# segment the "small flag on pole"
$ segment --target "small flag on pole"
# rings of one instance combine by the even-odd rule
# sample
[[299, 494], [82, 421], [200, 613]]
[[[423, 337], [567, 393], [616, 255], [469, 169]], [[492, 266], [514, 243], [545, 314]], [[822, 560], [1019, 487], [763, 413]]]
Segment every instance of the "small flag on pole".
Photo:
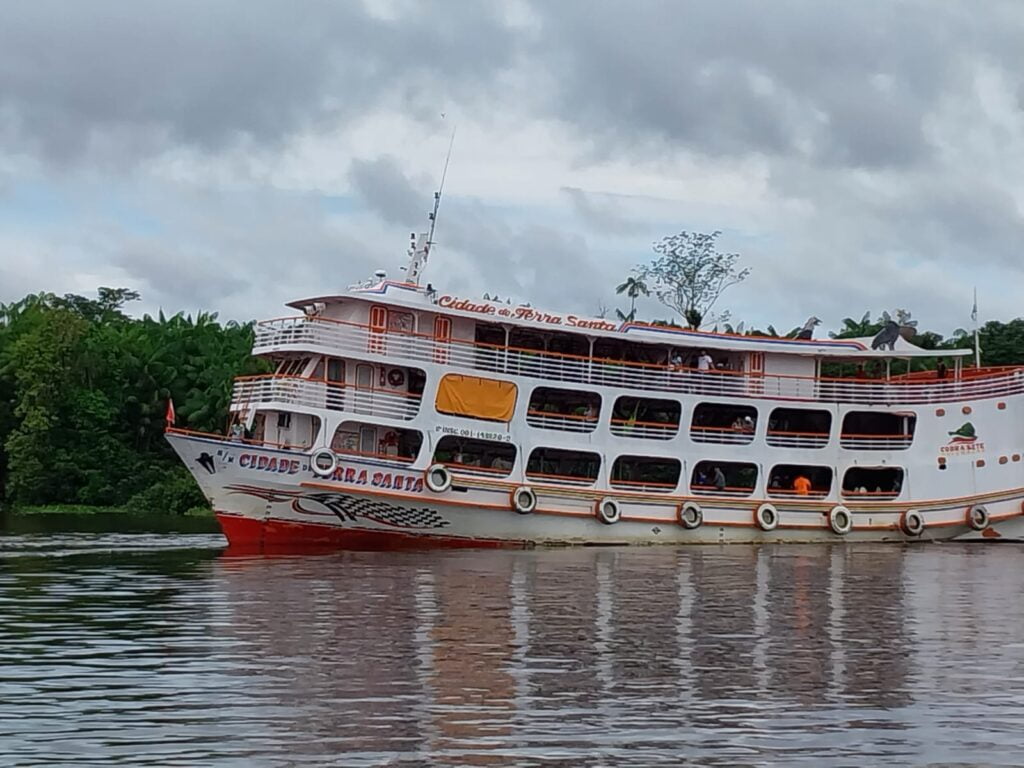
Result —
[[165, 417], [167, 426], [175, 425], [176, 416], [174, 407], [173, 400], [169, 398], [167, 404], [166, 414]]
[[974, 300], [971, 313], [971, 317], [972, 321], [976, 322], [978, 317], [977, 294], [977, 290], [975, 287], [974, 292]]

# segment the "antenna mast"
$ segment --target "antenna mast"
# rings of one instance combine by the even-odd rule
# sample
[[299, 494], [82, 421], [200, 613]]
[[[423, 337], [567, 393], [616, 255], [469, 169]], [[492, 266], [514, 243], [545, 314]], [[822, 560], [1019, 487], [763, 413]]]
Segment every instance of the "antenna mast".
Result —
[[430, 251], [434, 243], [434, 234], [436, 226], [438, 213], [453, 147], [456, 129], [453, 127], [448, 150], [438, 190], [434, 194], [433, 210], [428, 214], [430, 223], [429, 232], [417, 236], [413, 232], [409, 252], [409, 263], [406, 277], [408, 282], [418, 286], [420, 281], [420, 277], [429, 257]]

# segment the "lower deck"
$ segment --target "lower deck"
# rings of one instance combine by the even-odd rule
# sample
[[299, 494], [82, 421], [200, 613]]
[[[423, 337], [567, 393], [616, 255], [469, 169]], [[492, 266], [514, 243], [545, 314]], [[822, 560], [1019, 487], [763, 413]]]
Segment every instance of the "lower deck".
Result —
[[903, 541], [970, 537], [1017, 538], [1021, 525], [1024, 487], [945, 498], [839, 503], [825, 499], [753, 497], [741, 499], [721, 494], [656, 496], [651, 494], [502, 481], [443, 468], [444, 472], [397, 469], [366, 460], [343, 461], [326, 473], [315, 471], [308, 456], [172, 431], [169, 438], [220, 515], [259, 521], [237, 525], [263, 531], [301, 527], [312, 538], [341, 536], [340, 530], [371, 532], [400, 539], [494, 541], [516, 546], [526, 543], [691, 543], [848, 540]]

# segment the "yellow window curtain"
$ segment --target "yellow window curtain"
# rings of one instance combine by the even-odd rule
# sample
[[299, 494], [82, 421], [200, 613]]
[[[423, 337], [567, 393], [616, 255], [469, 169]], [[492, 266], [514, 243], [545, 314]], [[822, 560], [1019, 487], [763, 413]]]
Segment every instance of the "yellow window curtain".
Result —
[[441, 379], [436, 398], [436, 408], [438, 412], [448, 414], [494, 421], [509, 422], [512, 418], [517, 397], [517, 386], [512, 382], [489, 379], [471, 376], [448, 374]]

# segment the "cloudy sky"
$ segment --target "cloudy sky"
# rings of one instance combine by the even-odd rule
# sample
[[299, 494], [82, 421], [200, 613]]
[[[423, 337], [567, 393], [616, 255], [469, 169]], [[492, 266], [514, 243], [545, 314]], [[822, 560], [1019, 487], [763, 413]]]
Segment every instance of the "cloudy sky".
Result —
[[[161, 0], [7, 0], [0, 29], [0, 302], [38, 291], [91, 293], [100, 285], [132, 287], [144, 295], [135, 311], [217, 309], [225, 319], [277, 316], [288, 299], [335, 291], [381, 267], [396, 275], [411, 231], [423, 228], [453, 127], [457, 133], [428, 281], [470, 297], [486, 291], [552, 309], [590, 313], [627, 304], [613, 289], [636, 264], [649, 260], [653, 241], [680, 230], [722, 230], [721, 248], [741, 253], [753, 274], [722, 301], [737, 320], [787, 330], [815, 313], [832, 329], [846, 316], [903, 307], [940, 333], [969, 324], [972, 285], [979, 289], [981, 317], [1007, 319], [1024, 313], [1024, 2], [749, 1], [455, 0]], [[652, 302], [642, 305], [641, 317], [668, 316]]]

